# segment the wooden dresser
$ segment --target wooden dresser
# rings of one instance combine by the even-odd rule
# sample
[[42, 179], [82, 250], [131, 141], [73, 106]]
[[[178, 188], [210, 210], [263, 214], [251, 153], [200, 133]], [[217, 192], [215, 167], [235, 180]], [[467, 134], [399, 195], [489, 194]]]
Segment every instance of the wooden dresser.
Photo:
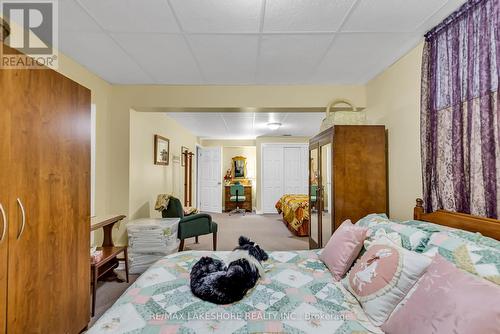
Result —
[[324, 247], [335, 230], [347, 219], [355, 222], [368, 214], [375, 213], [388, 213], [388, 196], [387, 175], [388, 171], [387, 156], [387, 133], [385, 127], [380, 125], [337, 125], [322, 132], [310, 140], [309, 156], [310, 160], [309, 186], [310, 204], [310, 248], [319, 248]]
[[[245, 201], [241, 202], [238, 203], [239, 208], [244, 209], [249, 212], [253, 211], [252, 210], [252, 186], [250, 185], [244, 185], [244, 191]], [[230, 201], [230, 185], [226, 185], [225, 188], [225, 201], [224, 199], [225, 205], [225, 213], [237, 208], [236, 202], [234, 202]]]

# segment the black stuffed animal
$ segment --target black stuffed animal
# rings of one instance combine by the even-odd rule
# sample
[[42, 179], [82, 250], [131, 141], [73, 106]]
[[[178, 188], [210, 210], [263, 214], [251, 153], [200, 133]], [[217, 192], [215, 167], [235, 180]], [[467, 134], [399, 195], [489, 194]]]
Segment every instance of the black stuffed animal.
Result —
[[208, 257], [202, 257], [192, 268], [190, 275], [190, 284], [192, 293], [196, 296], [203, 300], [218, 304], [229, 304], [240, 300], [244, 297], [248, 290], [254, 287], [260, 277], [265, 275], [261, 262], [268, 260], [268, 254], [255, 243], [244, 236], [240, 236], [239, 241], [239, 246], [235, 248], [228, 258], [228, 267], [222, 261]]

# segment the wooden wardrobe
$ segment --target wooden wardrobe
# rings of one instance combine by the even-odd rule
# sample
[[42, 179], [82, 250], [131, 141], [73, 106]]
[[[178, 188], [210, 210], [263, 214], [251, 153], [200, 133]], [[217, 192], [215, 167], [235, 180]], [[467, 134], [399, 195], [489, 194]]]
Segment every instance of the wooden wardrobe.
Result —
[[353, 223], [370, 213], [388, 213], [387, 156], [387, 134], [384, 126], [374, 125], [351, 126], [347, 125], [338, 125], [324, 131], [311, 139], [309, 145], [309, 204], [310, 216], [309, 239], [310, 248], [319, 248], [324, 247], [335, 230], [345, 220], [350, 218]]
[[90, 91], [53, 70], [0, 69], [0, 329], [0, 333], [78, 333], [86, 327], [90, 318], [89, 303], [90, 262], [89, 258], [90, 226]]

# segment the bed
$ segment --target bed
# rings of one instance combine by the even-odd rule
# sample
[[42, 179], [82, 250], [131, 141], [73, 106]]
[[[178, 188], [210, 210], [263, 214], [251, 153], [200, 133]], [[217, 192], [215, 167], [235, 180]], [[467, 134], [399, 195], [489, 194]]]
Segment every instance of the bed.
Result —
[[265, 332], [280, 333], [345, 333], [382, 333], [369, 322], [355, 299], [338, 282], [334, 282], [328, 270], [318, 258], [318, 251], [282, 251], [270, 252], [270, 259], [265, 263], [266, 277], [241, 301], [232, 305], [220, 306], [203, 301], [192, 295], [189, 286], [189, 274], [191, 266], [202, 256], [211, 256], [224, 260], [230, 252], [199, 252], [187, 251], [168, 256], [158, 262], [142, 275], [95, 324], [87, 333], [261, 333]]
[[283, 216], [283, 220], [288, 229], [296, 236], [309, 236], [309, 199], [308, 195], [298, 194], [286, 194], [279, 199], [275, 205], [277, 212]]
[[[320, 250], [280, 251], [270, 252], [270, 258], [264, 265], [267, 274], [239, 303], [221, 306], [202, 301], [191, 294], [189, 287], [189, 272], [193, 264], [202, 256], [212, 256], [224, 261], [230, 252], [204, 252], [188, 251], [167, 256], [156, 263], [143, 274], [90, 329], [88, 333], [262, 333], [383, 333], [380, 329], [372, 325], [356, 300], [339, 282], [335, 282], [328, 270], [318, 257]], [[480, 253], [493, 264], [481, 262], [475, 269], [468, 260], [466, 271], [487, 268], [491, 271], [492, 265], [499, 269], [500, 243], [494, 239], [500, 240], [500, 221], [443, 211], [424, 214], [421, 202], [417, 202], [414, 213], [415, 220], [396, 223], [403, 239], [411, 243], [416, 235], [408, 230], [432, 233], [450, 233], [454, 237], [460, 237], [463, 242], [477, 242], [474, 247], [469, 249], [471, 256], [469, 260], [478, 261]], [[426, 247], [427, 251], [437, 250], [452, 261], [455, 251], [449, 247], [455, 247], [458, 261], [464, 262], [464, 248], [455, 244], [438, 242], [435, 247]], [[390, 228], [390, 224], [378, 223], [379, 217], [367, 225]], [[483, 276], [500, 285], [499, 277]], [[493, 252], [485, 255], [478, 250], [478, 246]], [[479, 232], [488, 237], [466, 231]], [[449, 228], [463, 228], [458, 230]]]

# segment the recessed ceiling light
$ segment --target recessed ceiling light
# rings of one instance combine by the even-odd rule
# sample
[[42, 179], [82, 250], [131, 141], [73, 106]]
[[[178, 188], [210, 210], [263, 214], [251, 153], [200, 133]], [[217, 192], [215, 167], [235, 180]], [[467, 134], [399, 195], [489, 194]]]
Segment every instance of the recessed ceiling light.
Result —
[[280, 128], [282, 124], [281, 123], [273, 122], [271, 123], [267, 123], [268, 128], [274, 131], [275, 130], [279, 129]]

